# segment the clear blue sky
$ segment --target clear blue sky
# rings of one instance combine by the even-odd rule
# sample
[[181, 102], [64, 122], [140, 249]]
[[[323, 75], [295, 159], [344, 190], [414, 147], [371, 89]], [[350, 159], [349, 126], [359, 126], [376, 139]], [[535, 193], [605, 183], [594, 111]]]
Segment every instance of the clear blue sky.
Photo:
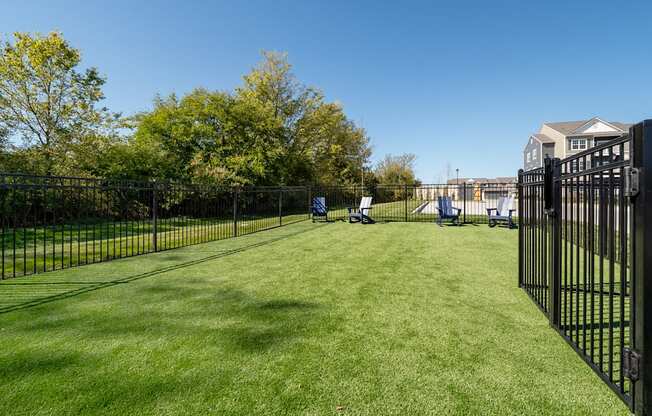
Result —
[[155, 94], [183, 93], [199, 86], [227, 91], [240, 84], [241, 76], [258, 61], [261, 49], [287, 51], [299, 80], [322, 89], [330, 100], [341, 101], [348, 115], [367, 129], [372, 141], [375, 161], [390, 153], [414, 152], [418, 157], [417, 174], [424, 182], [438, 180], [448, 163], [463, 176], [513, 176], [521, 164], [521, 152], [527, 138], [544, 121], [566, 121], [599, 116], [613, 121], [634, 122], [652, 115], [652, 2], [508, 1], [385, 2], [373, 1], [257, 1], [151, 2], [137, 1], [4, 1], [0, 9], [0, 32], [4, 36], [16, 31], [62, 31], [65, 37], [83, 52], [83, 64], [96, 66], [107, 77], [106, 106], [126, 114], [148, 109]]

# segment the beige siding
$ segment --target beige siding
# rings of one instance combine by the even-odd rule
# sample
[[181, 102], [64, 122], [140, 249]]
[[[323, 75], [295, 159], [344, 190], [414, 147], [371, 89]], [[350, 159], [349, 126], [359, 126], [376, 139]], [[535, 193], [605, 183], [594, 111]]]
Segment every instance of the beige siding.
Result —
[[555, 148], [554, 157], [561, 158], [566, 157], [566, 136], [544, 124], [543, 124], [539, 132], [546, 135], [555, 141]]

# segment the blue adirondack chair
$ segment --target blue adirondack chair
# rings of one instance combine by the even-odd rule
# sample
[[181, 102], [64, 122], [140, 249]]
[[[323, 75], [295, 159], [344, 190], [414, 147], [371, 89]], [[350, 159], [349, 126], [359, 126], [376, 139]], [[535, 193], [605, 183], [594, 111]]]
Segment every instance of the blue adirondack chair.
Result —
[[504, 197], [499, 198], [498, 203], [496, 208], [487, 208], [488, 217], [489, 221], [489, 227], [495, 227], [498, 223], [503, 222], [507, 223], [507, 224], [510, 229], [515, 227], [513, 220], [513, 214], [516, 210], [512, 208], [514, 201], [514, 196]]
[[439, 196], [438, 199], [438, 216], [437, 223], [442, 226], [444, 220], [450, 220], [455, 225], [460, 225], [459, 217], [462, 209], [453, 207], [451, 197]]
[[363, 224], [372, 224], [376, 222], [369, 215], [369, 210], [371, 210], [372, 197], [363, 197], [358, 208], [349, 207], [348, 209], [349, 223], [360, 222]]
[[325, 197], [314, 197], [312, 200], [312, 204], [310, 208], [312, 216], [312, 220], [314, 223], [316, 219], [322, 219], [328, 222], [328, 211]]

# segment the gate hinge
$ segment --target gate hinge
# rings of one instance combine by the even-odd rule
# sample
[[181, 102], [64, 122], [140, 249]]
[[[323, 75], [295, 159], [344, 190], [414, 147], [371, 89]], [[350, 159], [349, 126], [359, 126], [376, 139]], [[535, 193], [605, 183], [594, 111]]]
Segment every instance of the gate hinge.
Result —
[[639, 169], [628, 166], [624, 168], [624, 195], [627, 197], [636, 197], [639, 193]]
[[627, 347], [623, 348], [623, 360], [622, 369], [624, 377], [629, 378], [633, 383], [639, 379], [640, 369], [641, 355]]

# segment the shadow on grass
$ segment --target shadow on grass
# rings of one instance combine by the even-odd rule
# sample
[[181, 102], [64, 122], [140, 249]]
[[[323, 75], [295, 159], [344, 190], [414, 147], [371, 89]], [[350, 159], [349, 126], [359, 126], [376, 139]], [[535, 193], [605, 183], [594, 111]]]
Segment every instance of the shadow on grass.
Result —
[[78, 353], [53, 351], [45, 352], [40, 351], [27, 353], [23, 351], [12, 356], [10, 363], [0, 362], [0, 372], [3, 376], [4, 381], [17, 381], [24, 377], [45, 376], [49, 374], [64, 370], [72, 366], [79, 365], [83, 362], [82, 357]]
[[[0, 404], [0, 414], [11, 414], [5, 410], [18, 403], [26, 413], [37, 413], [42, 401], [33, 397], [45, 397], [52, 414], [74, 413], [79, 414], [95, 413], [92, 409], [102, 409], [102, 413], [121, 414], [157, 413], [161, 405], [187, 399], [201, 400], [203, 396], [192, 395], [194, 391], [210, 391], [215, 399], [232, 394], [242, 398], [240, 391], [245, 386], [245, 397], [251, 396], [248, 374], [260, 371], [292, 354], [302, 354], [306, 341], [315, 337], [315, 328], [335, 332], [335, 321], [330, 325], [332, 315], [321, 313], [324, 305], [286, 295], [272, 299], [265, 293], [225, 287], [207, 288], [186, 288], [173, 306], [153, 300], [153, 307], [134, 315], [130, 308], [112, 308], [101, 315], [91, 312], [85, 316], [77, 311], [66, 311], [48, 316], [41, 314], [34, 321], [24, 319], [11, 331], [21, 339], [41, 339], [7, 354], [0, 354], [0, 373], [7, 384], [15, 387], [5, 402]], [[201, 410], [188, 411], [186, 403], [176, 413], [210, 413], [204, 402]], [[43, 342], [44, 333], [53, 342]], [[262, 377], [263, 383], [274, 381]], [[212, 411], [216, 403], [210, 403]]]
[[199, 309], [203, 316], [197, 318], [207, 318], [212, 320], [214, 316], [224, 316], [236, 318], [228, 320], [229, 324], [218, 329], [206, 332], [203, 338], [210, 342], [217, 343], [225, 343], [228, 348], [234, 351], [249, 353], [260, 353], [293, 342], [296, 338], [300, 337], [312, 327], [309, 323], [317, 318], [316, 312], [320, 305], [315, 303], [290, 299], [261, 299], [249, 293], [236, 289], [225, 288], [217, 290], [210, 300], [212, 307], [202, 305]]
[[[321, 228], [320, 226], [299, 230], [279, 236], [233, 249], [223, 251], [219, 253], [194, 260], [183, 262], [154, 270], [125, 277], [108, 281], [94, 282], [36, 282], [2, 283], [0, 288], [7, 286], [20, 287], [27, 286], [45, 288], [39, 293], [33, 293], [37, 290], [16, 292], [13, 297], [10, 293], [4, 293], [0, 302], [7, 302], [11, 304], [5, 306], [0, 303], [0, 314], [29, 308], [55, 301], [66, 299], [86, 293], [159, 275], [168, 272], [204, 263], [240, 253], [280, 241]], [[61, 291], [67, 286], [78, 286], [83, 284], [84, 287]], [[173, 260], [180, 261], [185, 257], [180, 256], [173, 256]]]
[[[157, 344], [162, 341], [177, 348], [190, 348], [208, 352], [217, 350], [238, 354], [259, 354], [275, 349], [290, 346], [307, 334], [314, 334], [314, 321], [320, 318], [319, 310], [325, 305], [309, 301], [284, 297], [271, 299], [256, 293], [233, 288], [199, 289], [175, 287], [177, 294], [174, 300], [164, 300], [159, 293], [151, 296], [155, 308], [146, 307], [146, 312], [125, 308], [117, 308], [100, 315], [92, 316], [74, 313], [51, 314], [48, 318], [25, 321], [14, 333], [28, 335], [39, 333], [59, 334], [80, 331], [85, 340], [107, 345], [111, 344], [120, 349], [126, 345], [146, 345], [150, 342]], [[0, 374], [17, 378], [34, 371], [31, 362], [42, 363], [44, 370], [60, 371], [81, 361], [94, 360], [98, 357], [80, 358], [72, 354], [87, 355], [73, 347], [68, 357], [59, 350], [59, 356], [42, 355], [39, 351], [25, 352], [12, 356], [12, 362], [8, 364], [0, 361]], [[332, 326], [321, 326], [326, 331], [334, 330]]]

